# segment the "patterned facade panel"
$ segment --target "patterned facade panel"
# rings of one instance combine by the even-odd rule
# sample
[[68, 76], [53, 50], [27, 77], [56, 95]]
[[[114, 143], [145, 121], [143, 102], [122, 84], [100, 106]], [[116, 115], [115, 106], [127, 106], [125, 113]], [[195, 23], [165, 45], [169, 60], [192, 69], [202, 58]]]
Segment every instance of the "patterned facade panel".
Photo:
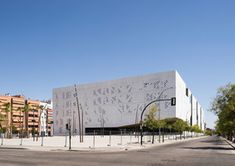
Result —
[[[135, 77], [103, 82], [99, 83], [81, 85], [77, 85], [77, 95], [74, 86], [59, 88], [53, 90], [54, 116], [55, 121], [54, 126], [54, 135], [61, 135], [66, 133], [65, 124], [71, 119], [72, 130], [77, 133], [79, 128], [78, 117], [78, 111], [82, 112], [82, 120], [85, 128], [102, 127], [117, 127], [135, 124], [140, 122], [140, 115], [144, 107], [150, 102], [156, 99], [168, 99], [172, 97], [179, 96], [177, 100], [177, 105], [184, 105], [185, 101], [188, 105], [180, 108], [183, 113], [179, 114], [176, 114], [178, 107], [171, 106], [170, 101], [162, 102], [158, 102], [157, 105], [160, 111], [160, 119], [177, 117], [185, 119], [187, 117], [186, 113], [191, 111], [190, 96], [182, 100], [178, 94], [177, 88], [180, 87], [179, 91], [183, 90], [185, 96], [185, 85], [180, 85], [176, 84], [176, 78], [177, 72], [174, 71], [170, 72], [160, 73], [139, 77]], [[193, 111], [193, 121], [195, 124], [195, 111]], [[76, 96], [79, 99], [77, 104]], [[159, 117], [158, 113], [157, 117]]]

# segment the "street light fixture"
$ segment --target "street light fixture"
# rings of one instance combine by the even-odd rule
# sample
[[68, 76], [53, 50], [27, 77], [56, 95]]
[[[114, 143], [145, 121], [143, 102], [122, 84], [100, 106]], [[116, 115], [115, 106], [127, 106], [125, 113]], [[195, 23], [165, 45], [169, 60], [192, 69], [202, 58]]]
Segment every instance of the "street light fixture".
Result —
[[156, 102], [167, 101], [171, 101], [171, 105], [174, 106], [176, 105], [176, 98], [174, 97], [170, 99], [158, 99], [154, 100], [145, 106], [141, 114], [141, 119], [140, 124], [141, 122], [140, 126], [141, 134], [141, 146], [143, 143], [143, 120], [142, 122], [144, 112], [145, 112], [148, 107], [149, 106], [154, 103]]
[[[140, 120], [141, 124], [140, 126], [141, 134], [141, 146], [142, 144], [142, 138], [143, 134], [142, 136], [143, 132], [142, 134], [143, 130], [143, 121], [142, 123], [143, 114], [148, 106], [155, 102], [159, 101], [161, 97], [164, 93], [166, 91], [170, 89], [173, 89], [173, 87], [169, 87], [169, 88], [164, 89], [160, 94], [157, 99], [158, 100], [155, 100], [149, 103], [143, 110], [141, 114], [141, 122]], [[176, 98], [175, 97], [173, 98], [165, 100], [167, 101], [171, 100], [171, 105], [176, 105]], [[161, 130], [159, 126], [159, 143], [160, 141], [160, 130]], [[160, 119], [160, 108], [159, 110], [159, 121]]]

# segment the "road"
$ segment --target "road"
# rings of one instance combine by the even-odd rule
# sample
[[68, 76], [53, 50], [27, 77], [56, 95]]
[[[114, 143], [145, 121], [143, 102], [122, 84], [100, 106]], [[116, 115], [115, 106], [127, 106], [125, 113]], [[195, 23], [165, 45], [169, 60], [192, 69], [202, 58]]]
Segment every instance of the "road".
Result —
[[213, 136], [213, 137], [202, 138], [200, 139], [159, 146], [154, 147], [150, 149], [138, 150], [134, 151], [116, 152], [109, 153], [101, 152], [81, 152], [77, 151], [67, 152], [43, 152], [14, 149], [6, 149], [0, 148], [0, 166], [11, 166], [18, 165], [27, 166], [48, 165], [63, 166], [68, 165], [75, 166], [79, 165], [83, 166], [85, 165], [96, 166], [112, 166], [125, 165], [132, 166], [130, 165], [145, 166], [164, 166], [162, 165], [172, 166], [231, 166], [235, 165], [235, 154], [233, 149], [224, 141], [217, 137]]

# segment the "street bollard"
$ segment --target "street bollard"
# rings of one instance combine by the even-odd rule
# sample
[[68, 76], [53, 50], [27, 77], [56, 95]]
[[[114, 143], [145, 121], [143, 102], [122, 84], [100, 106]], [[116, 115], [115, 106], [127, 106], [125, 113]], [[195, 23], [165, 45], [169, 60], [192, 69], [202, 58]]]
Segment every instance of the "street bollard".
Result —
[[41, 146], [43, 146], [43, 143], [44, 139], [43, 141], [44, 137], [42, 135], [41, 140]]
[[139, 139], [139, 135], [140, 137], [139, 132], [137, 136], [138, 142], [139, 143], [140, 142]]
[[20, 142], [20, 146], [22, 146], [23, 140], [23, 136], [22, 134]]
[[64, 147], [67, 147], [67, 135], [65, 135], [65, 143]]
[[3, 141], [4, 137], [3, 133], [1, 133], [1, 147], [3, 145]]
[[165, 133], [163, 129], [162, 136], [162, 141], [164, 144], [165, 140]]
[[111, 130], [109, 133], [109, 145], [107, 146], [111, 146]]
[[130, 132], [130, 145], [132, 142], [132, 132]]
[[120, 145], [122, 145], [122, 129], [121, 132], [121, 138]]
[[94, 130], [93, 139], [93, 148], [95, 148], [95, 134], [96, 134]]

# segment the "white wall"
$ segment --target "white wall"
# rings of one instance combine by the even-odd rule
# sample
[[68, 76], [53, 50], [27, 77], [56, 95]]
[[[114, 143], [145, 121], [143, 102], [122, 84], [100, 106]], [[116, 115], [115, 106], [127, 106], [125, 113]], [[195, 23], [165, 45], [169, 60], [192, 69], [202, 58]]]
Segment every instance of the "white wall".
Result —
[[[191, 92], [189, 89], [189, 96], [186, 95], [186, 89], [187, 87], [180, 75], [175, 71], [170, 72], [159, 73], [138, 77], [134, 77], [115, 80], [83, 85], [77, 85], [79, 105], [80, 112], [83, 112], [84, 128], [90, 127], [91, 128], [96, 127], [100, 128], [105, 127], [117, 127], [135, 124], [140, 122], [140, 114], [145, 106], [152, 101], [158, 98], [165, 99], [169, 99], [176, 96], [176, 106], [171, 106], [170, 101], [162, 102], [158, 102], [157, 105], [160, 110], [161, 119], [168, 118], [172, 118], [176, 117], [184, 120], [190, 122], [191, 112]], [[69, 119], [71, 119], [72, 131], [78, 132], [78, 112], [74, 85], [68, 87], [53, 89], [54, 129], [55, 135], [63, 135], [66, 131], [65, 126]], [[196, 100], [193, 96], [193, 124], [197, 124], [196, 115]]]
[[190, 94], [191, 94], [190, 89], [187, 97], [186, 93], [186, 89], [188, 88], [185, 83], [177, 71], [176, 76], [176, 97], [177, 101], [176, 110], [176, 117], [177, 117], [185, 121], [188, 120], [189, 123], [190, 121], [191, 111]]
[[[175, 96], [175, 71], [167, 72], [148, 75], [140, 77], [135, 77], [103, 82], [99, 83], [82, 85], [78, 85], [78, 95], [80, 106], [84, 113], [84, 127], [117, 127], [139, 123], [141, 111], [143, 110], [144, 106], [161, 95], [160, 98], [170, 98]], [[58, 135], [66, 133], [65, 126], [69, 118], [72, 120], [72, 127], [78, 129], [78, 113], [76, 105], [76, 99], [74, 96], [75, 93], [74, 86], [69, 87], [53, 89], [54, 117], [54, 133]], [[170, 106], [170, 101], [158, 103], [161, 111], [161, 119], [166, 118], [175, 117], [175, 107]]]

